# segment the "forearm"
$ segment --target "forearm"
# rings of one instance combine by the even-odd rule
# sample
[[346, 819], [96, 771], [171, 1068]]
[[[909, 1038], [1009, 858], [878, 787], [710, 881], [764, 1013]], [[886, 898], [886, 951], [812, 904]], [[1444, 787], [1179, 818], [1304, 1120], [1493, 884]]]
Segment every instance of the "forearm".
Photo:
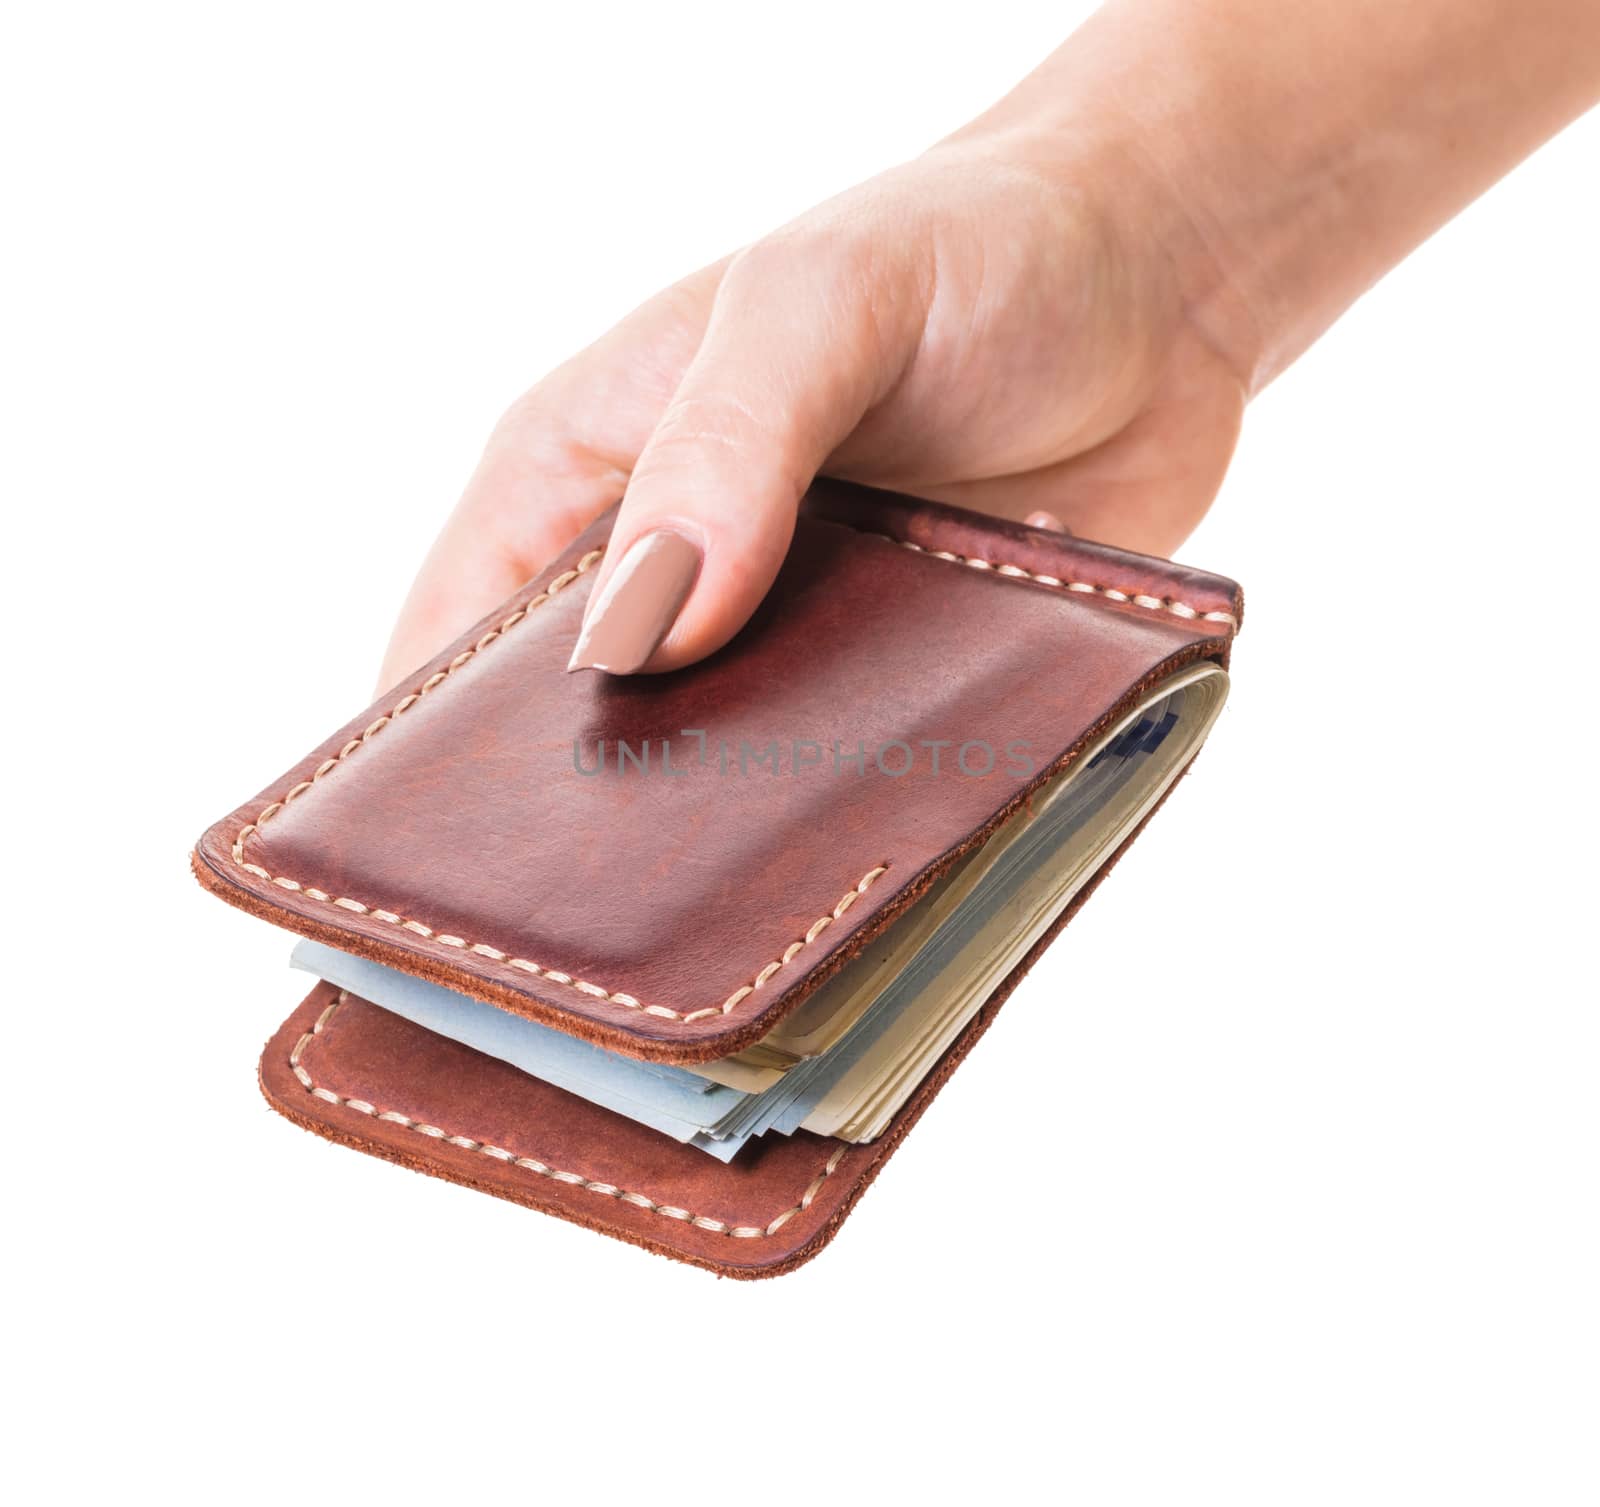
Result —
[[1114, 0], [970, 131], [980, 135], [1004, 132], [1042, 160], [1056, 154], [1079, 172], [1086, 157], [1124, 180], [1123, 192], [1161, 206], [1153, 231], [1170, 242], [1181, 295], [1197, 323], [1254, 391], [1286, 367], [1363, 291], [1500, 176], [1600, 97], [1600, 4], [1588, 0], [1183, 0]]

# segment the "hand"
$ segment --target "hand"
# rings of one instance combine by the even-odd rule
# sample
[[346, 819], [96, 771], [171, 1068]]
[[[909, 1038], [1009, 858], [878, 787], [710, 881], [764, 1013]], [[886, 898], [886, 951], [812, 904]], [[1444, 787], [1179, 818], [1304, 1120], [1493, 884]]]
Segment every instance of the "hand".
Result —
[[715, 650], [741, 627], [772, 582], [790, 539], [797, 501], [817, 471], [1021, 518], [1043, 509], [1072, 531], [1147, 552], [1170, 553], [1204, 514], [1228, 465], [1246, 398], [1296, 357], [1379, 275], [1600, 94], [1600, 5], [1584, 0], [1321, 0], [1112, 0], [1016, 90], [959, 135], [659, 295], [513, 405], [414, 585], [390, 645], [383, 681], [393, 684], [512, 592], [620, 495], [624, 505], [592, 591], [573, 668], [671, 670]]
[[631, 546], [657, 529], [679, 536], [658, 566], [620, 572], [627, 592], [654, 591], [655, 600], [622, 605], [626, 632], [603, 634], [607, 668], [666, 670], [702, 657], [732, 637], [762, 599], [788, 548], [798, 499], [818, 471], [1019, 518], [1045, 509], [1073, 533], [1164, 554], [1184, 539], [1211, 502], [1236, 443], [1246, 379], [1192, 324], [1162, 222], [1171, 212], [1088, 160], [1072, 171], [1046, 167], [981, 134], [951, 142], [818, 208], [765, 240], [661, 293], [515, 403], [494, 432], [481, 463], [413, 588], [387, 656], [384, 684], [395, 682], [519, 586], [620, 495], [624, 502], [591, 603], [603, 603]]

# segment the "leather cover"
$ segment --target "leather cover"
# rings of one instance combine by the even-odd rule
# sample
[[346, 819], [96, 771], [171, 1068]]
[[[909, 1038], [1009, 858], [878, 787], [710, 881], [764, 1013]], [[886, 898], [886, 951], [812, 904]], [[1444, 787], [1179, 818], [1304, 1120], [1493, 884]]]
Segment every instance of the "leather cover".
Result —
[[[754, 620], [724, 651], [674, 675], [625, 678], [564, 672], [610, 515], [497, 612], [202, 836], [191, 861], [202, 885], [278, 924], [639, 1058], [689, 1064], [732, 1053], [760, 1038], [1161, 677], [1200, 657], [1225, 662], [1243, 610], [1238, 586], [1214, 575], [947, 507], [819, 480], [803, 508], [787, 563]], [[267, 1045], [261, 1079], [269, 1100], [290, 1118], [338, 1141], [524, 1203], [732, 1276], [774, 1275], [818, 1251], [1031, 963], [1088, 892], [1088, 887], [972, 1021], [878, 1142], [855, 1147], [805, 1134], [767, 1138], [726, 1165], [323, 984]], [[1025, 746], [1029, 775], [998, 751]], [[967, 743], [980, 751], [958, 770], [951, 763]]]

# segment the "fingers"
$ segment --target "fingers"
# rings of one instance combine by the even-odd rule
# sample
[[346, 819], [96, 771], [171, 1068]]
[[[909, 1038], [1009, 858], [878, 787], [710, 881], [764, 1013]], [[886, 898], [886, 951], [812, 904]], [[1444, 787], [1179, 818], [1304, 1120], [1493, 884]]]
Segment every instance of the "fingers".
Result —
[[498, 425], [464, 494], [427, 556], [397, 621], [382, 667], [380, 689], [395, 685], [543, 568], [581, 530], [623, 494], [629, 472], [700, 343], [724, 263], [703, 270], [651, 300], [517, 402]]
[[1191, 379], [1169, 382], [1130, 423], [1104, 443], [1055, 463], [1020, 474], [924, 488], [926, 495], [942, 501], [1023, 520], [1036, 527], [1054, 527], [1087, 538], [1148, 554], [1168, 557], [1190, 535], [1216, 496], [1238, 440], [1245, 396], [1237, 382], [1204, 380], [1211, 368], [1203, 366]]
[[[522, 476], [523, 457], [503, 442], [491, 442], [461, 501], [430, 550], [407, 597], [388, 646], [379, 678], [379, 689], [395, 685], [517, 589], [620, 494], [626, 478], [593, 452], [574, 449], [562, 475], [546, 475], [533, 483]], [[533, 444], [531, 454], [545, 447]]]
[[800, 497], [827, 456], [893, 382], [915, 345], [914, 289], [856, 256], [835, 236], [824, 244], [802, 236], [761, 243], [734, 260], [720, 284], [703, 341], [636, 464], [569, 668], [626, 672], [677, 668], [717, 649], [741, 627], [766, 593], [788, 549]]
[[1064, 524], [1054, 513], [1041, 509], [1029, 513], [1023, 521], [1030, 527], [1057, 532], [1067, 532]]

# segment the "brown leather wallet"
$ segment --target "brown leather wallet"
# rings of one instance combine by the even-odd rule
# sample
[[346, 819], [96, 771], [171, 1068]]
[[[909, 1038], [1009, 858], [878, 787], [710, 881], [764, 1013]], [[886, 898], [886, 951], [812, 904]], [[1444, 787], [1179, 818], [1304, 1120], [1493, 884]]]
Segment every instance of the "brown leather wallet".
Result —
[[[750, 623], [723, 651], [674, 674], [622, 678], [564, 670], [612, 518], [602, 519], [512, 600], [203, 835], [191, 858], [199, 882], [227, 901], [280, 926], [638, 1060], [701, 1065], [753, 1046], [871, 942], [1175, 670], [1205, 660], [1224, 665], [1243, 610], [1238, 586], [1216, 576], [1027, 526], [822, 480], [809, 493], [780, 578]], [[1125, 848], [1128, 835], [987, 998], [876, 1139], [859, 1145], [801, 1130], [752, 1142], [726, 1163], [325, 983], [317, 985], [267, 1045], [259, 1072], [267, 1100], [289, 1119], [335, 1141], [527, 1205], [729, 1276], [764, 1277], [796, 1268], [824, 1245], [1025, 972]], [[871, 751], [917, 742], [1030, 749], [1029, 769], [894, 773]], [[703, 757], [664, 771], [639, 761], [691, 735]], [[844, 757], [843, 767], [782, 767], [797, 739]], [[768, 766], [727, 768], [729, 751], [777, 746]], [[584, 774], [596, 751], [627, 747], [633, 759]]]

